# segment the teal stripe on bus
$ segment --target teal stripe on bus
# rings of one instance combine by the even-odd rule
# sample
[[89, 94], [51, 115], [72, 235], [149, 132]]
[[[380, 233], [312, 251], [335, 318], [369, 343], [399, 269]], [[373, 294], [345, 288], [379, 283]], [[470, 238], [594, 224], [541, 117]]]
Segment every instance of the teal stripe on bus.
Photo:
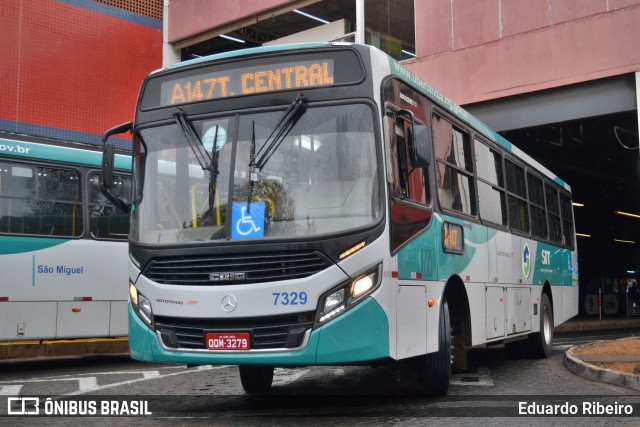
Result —
[[38, 251], [63, 244], [69, 241], [69, 239], [63, 238], [54, 239], [54, 238], [29, 237], [17, 236], [8, 236], [0, 236], [0, 255], [4, 255], [21, 253]]
[[[86, 150], [75, 148], [57, 146], [0, 138], [0, 155], [6, 155], [27, 158], [56, 161], [84, 165], [100, 167], [102, 163], [102, 152], [96, 151]], [[115, 160], [115, 167], [119, 169], [131, 170], [131, 156], [117, 154]]]

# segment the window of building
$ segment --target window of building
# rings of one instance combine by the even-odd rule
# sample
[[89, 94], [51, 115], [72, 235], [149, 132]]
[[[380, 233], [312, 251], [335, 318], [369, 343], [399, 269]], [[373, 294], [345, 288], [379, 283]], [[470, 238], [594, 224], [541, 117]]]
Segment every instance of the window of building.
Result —
[[365, 43], [379, 48], [397, 60], [403, 60], [415, 57], [415, 13], [413, 0], [366, 0], [365, 5]]

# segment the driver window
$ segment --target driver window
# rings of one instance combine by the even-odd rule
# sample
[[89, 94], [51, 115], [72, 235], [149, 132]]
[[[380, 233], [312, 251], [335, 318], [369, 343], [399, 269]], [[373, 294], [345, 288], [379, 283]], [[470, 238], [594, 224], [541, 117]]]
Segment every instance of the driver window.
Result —
[[407, 145], [407, 139], [410, 130], [411, 122], [389, 110], [387, 124], [389, 134], [389, 139], [392, 143], [390, 148], [392, 161], [392, 173], [393, 179], [392, 184], [394, 196], [414, 202], [426, 205], [430, 203], [428, 187], [428, 172], [426, 168], [413, 168], [409, 160]]

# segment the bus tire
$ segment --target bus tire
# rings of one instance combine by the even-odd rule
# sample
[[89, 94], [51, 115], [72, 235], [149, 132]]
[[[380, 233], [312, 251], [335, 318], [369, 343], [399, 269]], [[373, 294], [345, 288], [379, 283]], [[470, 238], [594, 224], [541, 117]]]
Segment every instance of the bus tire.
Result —
[[245, 391], [250, 394], [261, 394], [268, 393], [270, 390], [272, 385], [274, 370], [274, 366], [249, 365], [243, 366], [239, 366], [240, 376], [242, 386]]
[[451, 373], [451, 329], [448, 305], [446, 299], [443, 298], [440, 310], [439, 321], [439, 350], [435, 353], [425, 355], [425, 364], [423, 385], [425, 393], [434, 396], [441, 396], [446, 395], [448, 391]]
[[547, 294], [543, 293], [541, 296], [540, 309], [540, 331], [530, 336], [527, 341], [527, 348], [530, 355], [536, 358], [549, 358], [552, 354], [552, 348], [554, 324], [552, 307]]

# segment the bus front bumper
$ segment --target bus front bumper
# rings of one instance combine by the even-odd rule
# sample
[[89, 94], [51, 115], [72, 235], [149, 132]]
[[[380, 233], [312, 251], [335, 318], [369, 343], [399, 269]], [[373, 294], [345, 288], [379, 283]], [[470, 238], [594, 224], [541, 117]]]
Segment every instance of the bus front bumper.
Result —
[[337, 364], [369, 361], [389, 357], [389, 326], [386, 314], [374, 298], [369, 297], [355, 307], [324, 325], [312, 331], [304, 347], [295, 351], [283, 350], [252, 352], [229, 352], [168, 350], [160, 344], [158, 335], [141, 320], [129, 303], [129, 342], [130, 352], [133, 359], [150, 362], [200, 364], [264, 365], [283, 366], [326, 364]]

